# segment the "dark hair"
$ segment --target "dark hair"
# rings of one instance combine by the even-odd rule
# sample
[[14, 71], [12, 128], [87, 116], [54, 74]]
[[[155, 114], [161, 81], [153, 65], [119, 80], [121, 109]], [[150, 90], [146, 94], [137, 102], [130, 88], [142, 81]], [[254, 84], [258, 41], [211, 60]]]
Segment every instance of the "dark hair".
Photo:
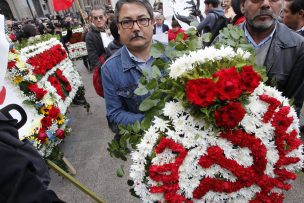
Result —
[[181, 27], [178, 21], [176, 20], [172, 20], [171, 26], [174, 27]]
[[235, 14], [238, 15], [243, 15], [241, 11], [241, 0], [231, 0], [231, 6], [233, 9]]
[[119, 40], [120, 38], [120, 34], [119, 36], [117, 24], [115, 18], [110, 24], [109, 26], [110, 30], [111, 33], [115, 40]]
[[205, 0], [204, 3], [206, 4], [210, 4], [215, 8], [216, 6], [217, 8], [220, 3], [219, 0]]
[[302, 9], [304, 9], [304, 1], [302, 0], [292, 0], [288, 2], [291, 2], [290, 7], [289, 7], [291, 12], [293, 15], [297, 13]]
[[30, 24], [27, 24], [22, 27], [23, 34], [23, 38], [27, 38], [35, 36], [37, 34], [36, 27], [34, 25]]
[[121, 9], [124, 4], [134, 3], [142, 5], [146, 8], [151, 19], [154, 19], [153, 13], [153, 9], [151, 4], [150, 4], [148, 0], [120, 0], [118, 1], [117, 2], [115, 8], [115, 18], [118, 23], [119, 21], [119, 13]]

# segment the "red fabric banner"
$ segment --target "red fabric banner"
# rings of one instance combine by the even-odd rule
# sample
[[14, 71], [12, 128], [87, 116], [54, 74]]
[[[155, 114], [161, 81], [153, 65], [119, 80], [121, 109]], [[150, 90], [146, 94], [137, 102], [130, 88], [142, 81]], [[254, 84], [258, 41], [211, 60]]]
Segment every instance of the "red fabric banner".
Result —
[[74, 1], [75, 0], [53, 0], [54, 11], [58, 12], [57, 11], [65, 10], [71, 7]]

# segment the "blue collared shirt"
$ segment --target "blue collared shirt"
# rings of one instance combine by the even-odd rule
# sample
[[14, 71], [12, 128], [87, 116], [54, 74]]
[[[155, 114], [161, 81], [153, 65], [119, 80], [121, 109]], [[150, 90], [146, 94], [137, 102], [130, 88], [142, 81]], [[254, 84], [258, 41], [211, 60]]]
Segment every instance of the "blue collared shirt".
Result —
[[139, 68], [143, 71], [147, 71], [149, 74], [151, 71], [152, 64], [154, 60], [155, 59], [151, 56], [145, 61], [139, 58], [134, 55], [126, 48], [127, 51], [130, 57]]
[[104, 91], [104, 95], [106, 107], [108, 121], [113, 131], [117, 130], [117, 126], [121, 124], [127, 125], [128, 124], [132, 124], [137, 121], [141, 121], [144, 117], [143, 113], [139, 110], [139, 106], [142, 101], [150, 95], [148, 94], [140, 96], [135, 94], [134, 91], [138, 86], [138, 82], [143, 74], [142, 68], [145, 69], [151, 69], [151, 65], [154, 59], [151, 57], [145, 62], [129, 54], [129, 53], [125, 45], [115, 53], [115, 54], [108, 59], [101, 69], [102, 83]]
[[262, 47], [269, 42], [272, 38], [274, 34], [276, 29], [276, 24], [275, 27], [271, 34], [264, 39], [258, 44], [255, 43], [255, 42], [248, 31], [246, 27], [246, 22], [244, 25], [244, 30], [245, 36], [248, 42], [253, 45], [255, 49], [258, 49]]

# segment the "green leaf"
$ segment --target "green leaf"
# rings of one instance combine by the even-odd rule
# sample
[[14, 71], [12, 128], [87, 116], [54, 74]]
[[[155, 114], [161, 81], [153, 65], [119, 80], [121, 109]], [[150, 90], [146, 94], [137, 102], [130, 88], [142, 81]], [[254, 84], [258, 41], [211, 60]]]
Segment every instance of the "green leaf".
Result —
[[153, 66], [157, 66], [157, 68], [162, 69], [165, 67], [166, 63], [163, 59], [159, 58], [157, 59], [153, 62], [152, 67], [153, 69]]
[[137, 89], [136, 88], [134, 92], [136, 95], [143, 96], [141, 95], [146, 95], [148, 93], [148, 89], [140, 83], [139, 84], [139, 85]]
[[121, 165], [120, 166], [117, 170], [116, 173], [118, 177], [123, 177], [124, 175], [124, 171], [123, 167], [125, 166]]
[[127, 183], [129, 186], [133, 186], [134, 185], [134, 181], [129, 179], [127, 182]]
[[152, 78], [156, 78], [161, 77], [161, 73], [158, 67], [156, 66], [152, 66]]
[[212, 34], [210, 33], [206, 33], [202, 34], [202, 41], [205, 42], [209, 42], [211, 39]]
[[145, 116], [146, 117], [142, 120], [141, 125], [143, 130], [145, 130], [149, 128], [151, 124], [151, 118], [149, 118]]
[[21, 103], [28, 105], [34, 105], [36, 103], [33, 101], [29, 100], [25, 100]]
[[180, 42], [183, 41], [184, 35], [184, 33], [179, 33], [176, 37], [176, 42]]
[[149, 98], [147, 98], [140, 104], [139, 109], [141, 111], [146, 111], [150, 109], [158, 104], [159, 100], [152, 100]]
[[147, 88], [150, 90], [155, 89], [157, 87], [158, 83], [156, 79], [152, 79], [152, 81], [151, 79], [147, 85]]
[[139, 120], [138, 122], [137, 120], [133, 126], [133, 129], [135, 133], [138, 133], [139, 132], [141, 128]]
[[158, 58], [164, 53], [165, 49], [163, 45], [164, 44], [162, 44], [158, 42], [157, 43], [153, 43], [152, 46], [151, 50], [151, 54], [154, 58]]

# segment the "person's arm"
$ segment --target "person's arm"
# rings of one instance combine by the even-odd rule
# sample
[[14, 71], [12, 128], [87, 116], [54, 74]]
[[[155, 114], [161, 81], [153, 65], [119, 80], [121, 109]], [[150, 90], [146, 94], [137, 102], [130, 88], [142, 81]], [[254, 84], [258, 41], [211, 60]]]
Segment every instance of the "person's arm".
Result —
[[88, 57], [89, 61], [92, 66], [101, 67], [102, 65], [101, 60], [100, 62], [99, 58], [96, 45], [96, 41], [94, 41], [93, 37], [89, 31], [86, 35], [86, 45], [88, 53]]
[[102, 81], [106, 106], [107, 116], [110, 122], [118, 126], [118, 125], [123, 124], [123, 125], [132, 124], [136, 122], [137, 121], [141, 121], [144, 117], [144, 115], [140, 113], [135, 113], [129, 112], [124, 109], [123, 102], [120, 97], [116, 92], [117, 92], [114, 84], [115, 84], [112, 72], [108, 71], [112, 68], [116, 68], [114, 67], [108, 67], [106, 63], [102, 68], [101, 73], [102, 77]]
[[293, 69], [290, 71], [287, 84], [285, 88], [285, 91], [286, 89], [288, 95], [285, 95], [288, 97], [292, 99], [294, 99], [294, 104], [298, 117], [300, 116], [300, 112], [303, 105], [304, 97], [304, 43], [302, 43], [302, 46], [298, 45], [302, 48], [299, 48], [299, 52], [297, 57], [295, 57], [296, 61], [294, 64]]
[[32, 202], [41, 203], [60, 203], [64, 202], [60, 200], [53, 191], [45, 189], [42, 184], [37, 178], [35, 174], [35, 170], [31, 162], [21, 155], [12, 147], [8, 146], [4, 143], [0, 141], [0, 163], [1, 167], [0, 184], [0, 202], [13, 203], [19, 202], [28, 203]]
[[67, 29], [67, 34], [66, 35], [61, 38], [63, 38], [62, 41], [64, 44], [69, 42], [71, 38], [73, 33], [72, 34], [72, 30], [70, 26], [68, 26]]
[[211, 24], [211, 21], [213, 21], [211, 14], [208, 14], [205, 19], [201, 22], [199, 24], [197, 28], [198, 33], [201, 35], [206, 28]]

